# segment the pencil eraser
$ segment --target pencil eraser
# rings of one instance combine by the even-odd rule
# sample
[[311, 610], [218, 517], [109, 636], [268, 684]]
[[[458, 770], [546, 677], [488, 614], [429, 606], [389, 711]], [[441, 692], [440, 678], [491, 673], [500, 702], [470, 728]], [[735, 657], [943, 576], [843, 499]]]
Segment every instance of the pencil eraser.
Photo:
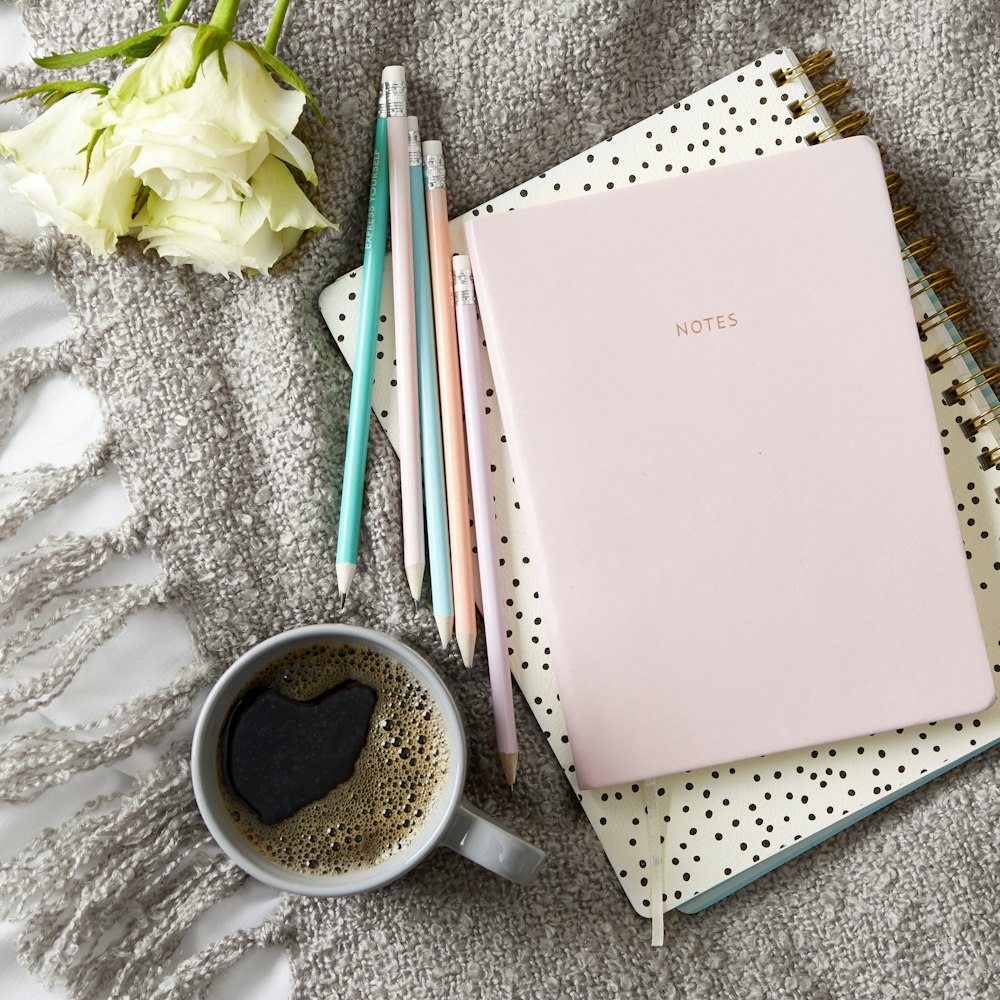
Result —
[[443, 156], [443, 148], [441, 140], [425, 140], [422, 145], [423, 154], [425, 158], [432, 155]]
[[452, 259], [453, 270], [455, 274], [471, 271], [471, 258], [467, 255], [455, 255]]
[[382, 74], [382, 82], [405, 82], [405, 70], [403, 66], [397, 65], [384, 67]]
[[419, 124], [417, 116], [409, 115], [407, 118], [407, 124], [408, 130], [413, 131], [419, 131]]

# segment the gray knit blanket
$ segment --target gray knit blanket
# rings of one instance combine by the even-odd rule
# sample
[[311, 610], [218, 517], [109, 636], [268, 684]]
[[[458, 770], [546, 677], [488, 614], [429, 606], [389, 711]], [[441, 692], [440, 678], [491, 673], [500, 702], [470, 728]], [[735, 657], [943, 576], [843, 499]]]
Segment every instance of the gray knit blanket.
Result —
[[[287, 952], [296, 997], [430, 997], [971, 998], [1000, 997], [1000, 760], [988, 752], [701, 915], [667, 914], [665, 948], [650, 949], [647, 927], [631, 910], [564, 778], [520, 700], [521, 766], [514, 796], [496, 778], [488, 684], [440, 649], [430, 608], [413, 611], [402, 572], [397, 465], [386, 439], [373, 423], [360, 571], [341, 613], [334, 575], [335, 521], [351, 378], [317, 312], [319, 290], [361, 259], [374, 99], [382, 65], [404, 62], [425, 133], [448, 141], [451, 207], [463, 211], [772, 49], [787, 44], [802, 55], [829, 45], [916, 201], [987, 328], [997, 328], [1000, 197], [1000, 46], [996, 10], [988, 3], [714, 2], [511, 0], [501, 4], [419, 0], [295, 0], [286, 23], [280, 55], [312, 86], [328, 121], [303, 116], [300, 134], [314, 154], [320, 183], [313, 200], [342, 230], [311, 235], [267, 278], [226, 281], [172, 268], [126, 239], [112, 257], [96, 260], [78, 243], [49, 233], [30, 244], [0, 239], [0, 266], [50, 271], [71, 314], [75, 336], [59, 346], [17, 352], [0, 362], [0, 433], [9, 430], [19, 396], [49, 371], [70, 372], [100, 397], [106, 432], [75, 467], [24, 474], [21, 497], [0, 512], [1, 537], [113, 465], [119, 470], [134, 511], [115, 531], [53, 538], [8, 564], [0, 589], [0, 614], [19, 625], [4, 650], [4, 665], [48, 647], [47, 665], [0, 693], [0, 720], [27, 719], [57, 697], [72, 697], [72, 679], [90, 653], [144, 607], [175, 607], [188, 622], [197, 654], [154, 689], [120, 705], [109, 680], [106, 714], [74, 729], [22, 724], [0, 745], [0, 796], [9, 801], [29, 800], [166, 739], [160, 763], [124, 793], [92, 803], [57, 830], [46, 830], [0, 870], [0, 905], [23, 926], [20, 958], [38, 977], [79, 997], [196, 997], [250, 949], [275, 945]], [[380, 892], [338, 901], [286, 896], [276, 914], [179, 963], [176, 948], [191, 922], [240, 887], [245, 877], [214, 848], [193, 801], [186, 741], [168, 739], [206, 685], [255, 640], [299, 624], [341, 620], [388, 629], [424, 652], [452, 684], [467, 719], [471, 752], [468, 797], [549, 851], [550, 865], [533, 886], [515, 888], [443, 851]], [[105, 44], [156, 24], [153, 0], [20, 0], [24, 24], [39, 53]], [[98, 588], [90, 578], [108, 559], [141, 551], [154, 555], [163, 572], [153, 584]], [[262, 41], [271, 5], [246, 0], [236, 34]], [[809, 259], [786, 264], [836, 278], [817, 233]], [[7, 87], [28, 86], [50, 75], [17, 69], [0, 80]], [[187, 16], [208, 19], [209, 6], [195, 2]]]

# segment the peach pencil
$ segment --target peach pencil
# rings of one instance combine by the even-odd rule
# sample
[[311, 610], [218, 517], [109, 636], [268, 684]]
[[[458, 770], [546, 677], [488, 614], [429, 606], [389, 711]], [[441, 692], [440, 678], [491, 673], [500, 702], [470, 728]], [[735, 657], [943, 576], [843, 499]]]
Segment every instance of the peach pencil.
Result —
[[455, 315], [445, 168], [441, 141], [423, 141], [425, 197], [431, 267], [435, 334], [437, 354], [453, 589], [455, 633], [463, 661], [467, 667], [471, 666], [477, 629], [474, 586], [467, 461], [463, 417], [462, 392]]

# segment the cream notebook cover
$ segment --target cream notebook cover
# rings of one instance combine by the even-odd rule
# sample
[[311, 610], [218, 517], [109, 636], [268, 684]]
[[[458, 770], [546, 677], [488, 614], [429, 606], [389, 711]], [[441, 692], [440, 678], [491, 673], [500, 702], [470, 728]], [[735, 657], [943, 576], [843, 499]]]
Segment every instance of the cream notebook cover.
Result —
[[[552, 658], [580, 788], [600, 788], [984, 710], [995, 697], [933, 411], [879, 153], [872, 139], [860, 136], [707, 172], [473, 221], [467, 232], [490, 361], [547, 619]], [[850, 298], [832, 298], [821, 312], [814, 311], [811, 288], [776, 265], [804, 232], [821, 230]], [[911, 430], [895, 447], [888, 476], [885, 442], [870, 430], [894, 421]], [[715, 448], [707, 431], [716, 421], [732, 430], [724, 447]], [[933, 618], [914, 611], [936, 605]]]
[[[618, 881], [638, 914], [648, 918], [670, 909], [698, 910], [1000, 739], [1000, 704], [980, 715], [760, 758], [601, 791], [579, 791], [552, 667], [545, 608], [512, 474], [503, 421], [484, 348], [483, 378], [496, 501], [513, 675], [609, 858], [608, 881]], [[848, 91], [846, 81], [820, 77], [815, 86], [809, 74], [823, 73], [834, 61], [828, 52], [800, 61], [788, 48], [768, 53], [700, 90], [452, 220], [454, 251], [466, 253], [465, 228], [473, 219], [661, 179], [673, 173], [697, 172], [818, 141], [837, 141], [839, 133], [865, 123], [862, 111], [845, 111], [835, 123], [826, 108]], [[1000, 606], [994, 597], [1000, 582], [1000, 502], [994, 494], [1000, 475], [980, 468], [979, 456], [997, 446], [996, 423], [987, 423], [971, 442], [962, 435], [962, 422], [998, 403], [946, 307], [921, 276], [935, 245], [930, 238], [907, 234], [907, 276], [913, 284], [912, 315], [925, 329], [920, 338], [925, 356], [942, 356], [943, 364], [929, 379], [941, 436], [987, 646], [994, 651], [994, 678], [1000, 676]], [[839, 262], [825, 253], [825, 226], [817, 232], [803, 232], [777, 263], [788, 278], [810, 286], [812, 311], [822, 311], [831, 296], [851, 296], [836, 280]], [[387, 267], [373, 397], [373, 413], [395, 444], [396, 427], [391, 276]], [[336, 345], [353, 364], [361, 274], [357, 269], [341, 277], [323, 291], [319, 303]], [[712, 415], [705, 427], [706, 445], [722, 455], [737, 424], [720, 419], [711, 402]], [[894, 448], [908, 432], [894, 417], [888, 426], [870, 429], [884, 442], [887, 476], [892, 474]], [[769, 362], [770, 386], [780, 388], [793, 371], [805, 378], [787, 349]], [[962, 400], [946, 406], [941, 392], [961, 382]], [[720, 399], [707, 379], [705, 389], [715, 403]], [[904, 205], [897, 216], [914, 214]], [[920, 612], [934, 616], [934, 604]]]

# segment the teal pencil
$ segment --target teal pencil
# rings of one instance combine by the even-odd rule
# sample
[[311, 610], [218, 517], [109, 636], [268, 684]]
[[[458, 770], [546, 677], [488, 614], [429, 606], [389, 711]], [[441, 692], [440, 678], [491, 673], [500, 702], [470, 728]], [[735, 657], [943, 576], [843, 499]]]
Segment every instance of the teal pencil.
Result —
[[433, 608], [443, 647], [447, 647], [452, 637], [454, 622], [450, 552], [445, 487], [443, 451], [427, 226], [424, 196], [423, 160], [417, 117], [408, 116], [411, 194], [414, 285], [418, 363], [419, 400], [425, 510]]
[[356, 568], [367, 456], [373, 382], [387, 237], [389, 205], [387, 115], [384, 93], [380, 88], [379, 108], [376, 123], [368, 215], [364, 251], [360, 310], [350, 406], [336, 556], [338, 585], [343, 608]]

